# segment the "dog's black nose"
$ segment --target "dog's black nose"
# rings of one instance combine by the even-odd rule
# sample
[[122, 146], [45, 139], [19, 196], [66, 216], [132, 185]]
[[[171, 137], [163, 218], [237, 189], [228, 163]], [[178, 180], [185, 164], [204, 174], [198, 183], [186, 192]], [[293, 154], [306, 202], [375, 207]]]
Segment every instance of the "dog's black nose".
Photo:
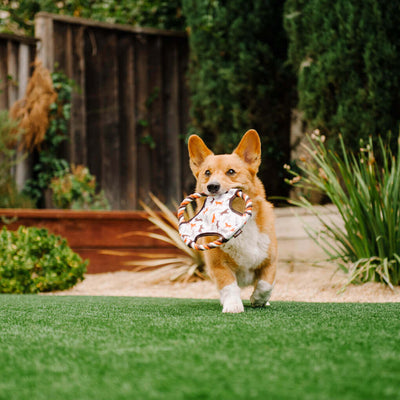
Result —
[[220, 187], [221, 187], [219, 183], [215, 182], [211, 183], [210, 182], [207, 186], [208, 191], [212, 194], [213, 194], [217, 193], [220, 189]]

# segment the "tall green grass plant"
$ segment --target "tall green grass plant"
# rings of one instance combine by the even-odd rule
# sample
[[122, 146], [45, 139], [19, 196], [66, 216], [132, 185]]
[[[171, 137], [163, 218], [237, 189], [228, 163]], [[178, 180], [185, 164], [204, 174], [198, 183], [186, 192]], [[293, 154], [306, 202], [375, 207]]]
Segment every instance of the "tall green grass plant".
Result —
[[400, 137], [399, 135], [396, 152], [392, 151], [380, 138], [378, 141], [379, 145], [374, 147], [372, 139], [362, 145], [358, 153], [349, 152], [345, 145], [342, 137], [340, 137], [340, 153], [329, 150], [325, 144], [325, 137], [314, 131], [305, 147], [311, 161], [304, 160], [298, 164], [300, 172], [293, 171], [287, 167], [293, 178], [288, 182], [295, 186], [320, 191], [328, 197], [336, 207], [343, 220], [343, 226], [323, 217], [319, 211], [303, 196], [291, 203], [307, 209], [317, 216], [323, 227], [322, 231], [308, 227], [308, 233], [332, 260], [338, 260], [340, 267], [349, 273], [349, 282], [357, 283], [369, 281], [379, 281], [391, 286], [400, 284]]

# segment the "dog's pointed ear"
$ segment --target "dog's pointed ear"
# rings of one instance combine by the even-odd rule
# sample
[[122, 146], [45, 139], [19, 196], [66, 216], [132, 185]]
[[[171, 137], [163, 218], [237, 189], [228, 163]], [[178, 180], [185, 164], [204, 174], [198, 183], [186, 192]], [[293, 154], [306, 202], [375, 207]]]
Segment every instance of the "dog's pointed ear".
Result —
[[207, 156], [214, 154], [205, 144], [199, 136], [195, 135], [191, 135], [188, 142], [188, 146], [190, 161], [190, 166], [193, 173], [197, 177], [199, 169]]
[[237, 154], [241, 158], [255, 171], [257, 172], [261, 162], [261, 144], [260, 139], [258, 133], [254, 129], [248, 130], [242, 138], [239, 144], [233, 153]]

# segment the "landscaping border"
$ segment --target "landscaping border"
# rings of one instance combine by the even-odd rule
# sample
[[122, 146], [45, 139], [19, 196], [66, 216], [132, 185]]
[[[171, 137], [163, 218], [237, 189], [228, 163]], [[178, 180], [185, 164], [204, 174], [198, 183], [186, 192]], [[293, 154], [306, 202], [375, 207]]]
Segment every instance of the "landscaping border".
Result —
[[[164, 242], [141, 235], [133, 235], [132, 232], [160, 232], [146, 217], [146, 211], [91, 211], [12, 209], [0, 209], [0, 228], [6, 224], [10, 230], [17, 229], [19, 225], [42, 227], [47, 228], [51, 232], [65, 237], [72, 249], [83, 257], [89, 259], [88, 273], [96, 273], [111, 272], [121, 270], [136, 270], [138, 269], [125, 263], [129, 261], [138, 261], [146, 259], [142, 254], [177, 254], [178, 250]], [[319, 223], [316, 217], [311, 215], [308, 211], [294, 207], [275, 208], [277, 237], [279, 246], [279, 260], [286, 262], [299, 261], [314, 262], [324, 260], [324, 253], [308, 236], [304, 228], [304, 224], [317, 227]], [[318, 206], [327, 218], [333, 218], [336, 223], [340, 223], [338, 214], [333, 206]]]
[[135, 231], [142, 232], [156, 231], [155, 227], [147, 220], [145, 211], [90, 211], [17, 209], [0, 209], [0, 215], [2, 219], [0, 223], [0, 228], [5, 225], [11, 230], [17, 229], [19, 225], [42, 227], [47, 229], [51, 232], [66, 238], [71, 248], [79, 254], [83, 259], [89, 259], [88, 273], [98, 273], [122, 270], [133, 270], [136, 268], [124, 264], [128, 261], [143, 259], [141, 253], [175, 253], [174, 248], [160, 241], [144, 236], [130, 234]]

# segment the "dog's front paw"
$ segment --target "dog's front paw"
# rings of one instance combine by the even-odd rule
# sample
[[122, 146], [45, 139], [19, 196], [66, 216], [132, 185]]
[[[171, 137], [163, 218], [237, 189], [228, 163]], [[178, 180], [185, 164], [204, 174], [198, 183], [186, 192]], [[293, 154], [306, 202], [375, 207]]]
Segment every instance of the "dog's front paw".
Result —
[[240, 297], [240, 289], [235, 281], [234, 283], [226, 286], [220, 290], [221, 299], [221, 303], [223, 307], [222, 313], [239, 313], [244, 312], [244, 308], [243, 303]]
[[264, 307], [269, 304], [268, 300], [270, 299], [272, 291], [274, 285], [262, 280], [260, 280], [257, 284], [253, 293], [250, 298], [251, 303], [252, 307]]
[[250, 298], [251, 306], [255, 308], [256, 307], [265, 307], [266, 303], [266, 301], [262, 299], [256, 298], [255, 298], [253, 294]]
[[263, 299], [255, 298], [253, 294], [250, 298], [251, 306], [254, 308], [256, 308], [270, 306], [270, 302]]
[[229, 297], [228, 299], [227, 297], [223, 305], [223, 309], [222, 312], [225, 313], [239, 313], [244, 312], [244, 308], [243, 303], [240, 298], [234, 297]]

